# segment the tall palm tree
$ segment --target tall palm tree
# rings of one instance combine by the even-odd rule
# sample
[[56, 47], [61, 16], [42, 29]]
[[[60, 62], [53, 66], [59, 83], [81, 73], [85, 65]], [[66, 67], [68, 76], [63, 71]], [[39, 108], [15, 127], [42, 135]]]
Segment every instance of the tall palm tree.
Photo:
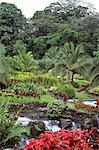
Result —
[[0, 46], [0, 83], [1, 83], [5, 85], [7, 85], [7, 84], [9, 80], [9, 74], [11, 70], [9, 65], [6, 60], [5, 54], [5, 50], [3, 45], [1, 43]]
[[84, 51], [84, 49], [82, 45], [77, 45], [75, 48], [75, 45], [71, 42], [69, 43], [65, 43], [63, 49], [62, 47], [57, 55], [57, 65], [55, 66], [65, 66], [64, 68], [68, 70], [70, 76], [71, 73], [71, 81], [73, 84], [73, 80], [75, 73], [84, 74], [85, 70], [91, 63], [92, 65], [92, 60], [90, 56], [85, 54]]

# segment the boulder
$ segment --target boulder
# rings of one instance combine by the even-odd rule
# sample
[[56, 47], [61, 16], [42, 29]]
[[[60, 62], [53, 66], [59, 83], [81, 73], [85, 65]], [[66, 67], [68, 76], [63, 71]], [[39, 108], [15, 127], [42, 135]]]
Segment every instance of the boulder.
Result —
[[60, 127], [66, 129], [72, 129], [72, 121], [69, 119], [60, 119]]
[[99, 115], [95, 115], [92, 119], [91, 121], [93, 125], [93, 127], [95, 127], [99, 129]]
[[39, 121], [35, 122], [30, 122], [28, 125], [29, 128], [30, 126], [30, 134], [31, 138], [36, 138], [37, 137], [42, 133], [44, 133], [45, 129], [45, 125], [42, 121]]
[[84, 121], [84, 128], [86, 129], [90, 129], [88, 128], [94, 127], [99, 128], [99, 118], [97, 114], [96, 116], [95, 116], [91, 118], [86, 118]]

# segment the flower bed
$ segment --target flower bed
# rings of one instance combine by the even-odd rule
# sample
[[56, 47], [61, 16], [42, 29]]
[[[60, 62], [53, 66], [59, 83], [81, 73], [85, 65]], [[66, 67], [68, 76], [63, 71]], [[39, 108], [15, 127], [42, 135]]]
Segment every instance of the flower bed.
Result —
[[96, 106], [88, 105], [84, 104], [80, 99], [79, 101], [75, 102], [75, 106], [77, 109], [82, 108], [87, 112], [99, 112], [99, 103], [98, 105], [99, 102], [97, 100]]
[[[87, 130], [84, 132], [80, 129], [73, 130], [71, 131], [65, 130], [63, 129], [57, 132], [45, 132], [45, 133], [40, 135], [38, 139], [31, 139], [28, 144], [27, 144], [20, 150], [94, 150], [95, 147], [95, 150], [98, 150], [99, 139], [98, 135], [99, 136], [97, 132], [98, 132], [95, 128], [91, 128], [93, 129]], [[92, 142], [93, 141], [95, 142]]]
[[65, 101], [66, 101], [71, 98], [74, 98], [75, 96], [75, 92], [74, 88], [70, 85], [62, 85], [53, 90], [49, 89], [49, 93], [50, 92], [54, 95], [56, 99], [61, 99]]
[[39, 97], [43, 94], [45, 94], [45, 92], [42, 86], [39, 86], [39, 85], [29, 81], [23, 81], [17, 82], [19, 81], [14, 81], [10, 84], [12, 85], [6, 89], [8, 93], [9, 92], [14, 91], [14, 93], [17, 95], [24, 96], [28, 96]]

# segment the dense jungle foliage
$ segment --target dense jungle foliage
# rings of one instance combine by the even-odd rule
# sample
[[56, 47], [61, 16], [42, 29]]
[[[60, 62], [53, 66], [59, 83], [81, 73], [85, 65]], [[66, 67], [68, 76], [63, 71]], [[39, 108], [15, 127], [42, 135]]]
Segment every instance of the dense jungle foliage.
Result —
[[[61, 75], [63, 76], [68, 74], [73, 84], [73, 77], [76, 73], [80, 74], [85, 78], [95, 85], [99, 85], [99, 13], [87, 3], [86, 7], [81, 0], [66, 0], [64, 1], [59, 1], [55, 3], [50, 4], [50, 6], [46, 8], [42, 11], [38, 11], [34, 14], [32, 18], [27, 18], [23, 15], [21, 10], [17, 8], [14, 4], [6, 3], [1, 3], [0, 6], [0, 58], [1, 56], [0, 63], [1, 65], [0, 70], [0, 74], [3, 74], [2, 78], [0, 79], [3, 84], [5, 84], [7, 80], [7, 75], [11, 70], [22, 71], [31, 71], [35, 69], [42, 70], [45, 72], [49, 71], [55, 75]], [[7, 63], [10, 67], [6, 66]]]

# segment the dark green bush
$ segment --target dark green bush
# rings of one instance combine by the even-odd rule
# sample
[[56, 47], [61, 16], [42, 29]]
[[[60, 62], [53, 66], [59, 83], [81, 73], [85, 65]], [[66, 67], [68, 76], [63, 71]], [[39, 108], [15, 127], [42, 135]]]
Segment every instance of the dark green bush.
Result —
[[56, 90], [58, 92], [62, 94], [68, 94], [71, 98], [75, 97], [75, 92], [74, 88], [70, 85], [63, 85], [59, 86]]
[[55, 100], [51, 102], [47, 105], [47, 111], [48, 117], [53, 118], [58, 118], [62, 116], [65, 106], [63, 102], [59, 100]]

